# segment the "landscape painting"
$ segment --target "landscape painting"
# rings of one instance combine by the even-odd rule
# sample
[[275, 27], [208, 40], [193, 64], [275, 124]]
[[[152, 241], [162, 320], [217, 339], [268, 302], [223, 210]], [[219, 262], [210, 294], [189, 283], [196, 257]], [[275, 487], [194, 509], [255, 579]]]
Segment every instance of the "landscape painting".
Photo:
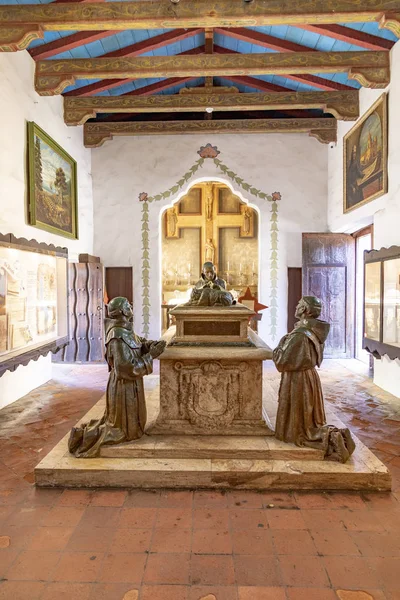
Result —
[[387, 177], [387, 95], [383, 94], [364, 116], [356, 124], [344, 138], [344, 214], [386, 193], [388, 188]]
[[50, 232], [70, 238], [77, 239], [78, 235], [77, 228], [77, 197], [76, 162], [51, 138], [33, 122], [28, 122], [28, 155], [29, 177], [29, 220], [30, 224]]

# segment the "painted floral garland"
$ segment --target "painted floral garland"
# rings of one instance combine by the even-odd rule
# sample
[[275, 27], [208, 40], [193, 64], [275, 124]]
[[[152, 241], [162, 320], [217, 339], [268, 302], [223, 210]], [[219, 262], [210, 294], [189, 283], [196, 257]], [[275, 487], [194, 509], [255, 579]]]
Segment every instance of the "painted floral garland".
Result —
[[281, 199], [281, 195], [278, 191], [268, 195], [245, 181], [224, 164], [217, 157], [220, 153], [217, 147], [208, 143], [197, 152], [200, 157], [192, 166], [172, 187], [160, 193], [150, 197], [146, 192], [139, 193], [139, 200], [142, 204], [142, 295], [143, 299], [142, 308], [142, 329], [144, 337], [149, 334], [150, 318], [150, 273], [149, 250], [149, 203], [167, 199], [179, 192], [203, 165], [206, 159], [212, 159], [216, 167], [225, 175], [231, 179], [234, 183], [245, 191], [256, 197], [271, 203], [270, 234], [271, 253], [270, 258], [270, 330], [271, 340], [275, 339], [277, 331], [277, 299], [278, 277], [278, 203]]

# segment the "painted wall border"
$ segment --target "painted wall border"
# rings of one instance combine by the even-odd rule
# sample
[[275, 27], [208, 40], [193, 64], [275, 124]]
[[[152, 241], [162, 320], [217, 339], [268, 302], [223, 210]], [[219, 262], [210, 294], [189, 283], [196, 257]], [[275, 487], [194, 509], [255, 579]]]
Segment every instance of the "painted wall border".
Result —
[[270, 299], [269, 303], [270, 311], [270, 333], [272, 341], [276, 338], [277, 328], [277, 305], [278, 271], [278, 203], [281, 199], [281, 192], [266, 193], [247, 182], [216, 157], [221, 154], [217, 147], [208, 143], [197, 151], [200, 157], [176, 183], [168, 189], [153, 196], [149, 196], [146, 192], [139, 193], [139, 200], [142, 204], [141, 233], [142, 241], [142, 333], [145, 337], [149, 334], [150, 318], [150, 267], [149, 244], [149, 203], [167, 199], [179, 192], [186, 183], [190, 181], [206, 159], [211, 159], [219, 170], [238, 186], [253, 196], [271, 202], [270, 231], [270, 245], [271, 249], [270, 260]]

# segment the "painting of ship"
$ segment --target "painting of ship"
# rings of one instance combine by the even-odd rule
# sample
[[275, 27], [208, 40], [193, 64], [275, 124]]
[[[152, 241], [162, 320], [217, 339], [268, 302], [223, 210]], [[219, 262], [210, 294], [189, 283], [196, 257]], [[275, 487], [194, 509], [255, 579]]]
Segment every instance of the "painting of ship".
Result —
[[386, 193], [387, 189], [387, 97], [384, 93], [379, 99], [357, 123], [344, 138], [344, 213], [352, 210]]

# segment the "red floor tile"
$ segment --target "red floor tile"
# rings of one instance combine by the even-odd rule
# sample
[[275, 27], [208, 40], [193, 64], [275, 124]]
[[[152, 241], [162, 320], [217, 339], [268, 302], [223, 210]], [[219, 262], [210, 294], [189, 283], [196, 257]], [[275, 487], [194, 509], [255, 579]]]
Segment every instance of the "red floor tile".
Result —
[[187, 586], [173, 585], [144, 585], [141, 589], [141, 593], [140, 600], [188, 600], [188, 595], [189, 589]]
[[81, 507], [62, 507], [56, 506], [49, 511], [44, 517], [41, 521], [40, 525], [47, 527], [55, 527], [74, 528], [80, 521], [84, 513], [85, 509]]
[[0, 600], [39, 600], [45, 588], [46, 583], [40, 582], [35, 582], [31, 581], [27, 582], [23, 581], [0, 581]]
[[275, 553], [272, 541], [272, 534], [270, 530], [260, 530], [252, 531], [251, 535], [247, 530], [240, 530], [232, 531], [233, 554], [252, 555], [256, 555], [263, 556], [268, 555], [272, 556]]
[[286, 600], [287, 596], [286, 597], [285, 589], [276, 587], [260, 587], [258, 586], [254, 587], [238, 587], [238, 600]]
[[377, 571], [373, 569], [367, 559], [359, 557], [341, 556], [329, 556], [322, 559], [333, 587], [345, 589], [363, 589], [367, 588], [374, 589], [381, 589], [381, 582]]
[[250, 530], [252, 531], [256, 529], [268, 528], [267, 511], [259, 509], [247, 509], [247, 510], [235, 508], [229, 511], [230, 522], [232, 530]]
[[233, 560], [231, 556], [215, 555], [192, 555], [191, 564], [191, 584], [196, 586], [199, 585], [214, 585], [229, 586], [235, 584], [235, 576]]
[[283, 530], [284, 529], [306, 529], [306, 524], [304, 520], [302, 511], [298, 510], [278, 510], [272, 509], [266, 511], [267, 520], [270, 528]]
[[58, 506], [85, 506], [89, 505], [94, 492], [90, 490], [64, 490], [58, 500], [57, 503]]
[[[80, 526], [84, 527], [103, 528], [114, 528], [118, 526], [123, 527], [119, 522], [122, 512], [120, 508], [114, 507], [105, 507], [89, 506], [84, 509], [80, 522]], [[83, 510], [81, 509], [68, 509], [71, 510]], [[144, 528], [147, 524], [142, 524]]]
[[46, 527], [42, 526], [37, 529], [33, 538], [28, 546], [28, 550], [56, 551], [60, 551], [64, 550], [74, 530], [72, 527]]
[[218, 508], [214, 509], [206, 508], [193, 509], [193, 529], [215, 529], [226, 530], [230, 528], [229, 513], [229, 509], [222, 509]]
[[207, 529], [201, 530], [196, 528], [193, 532], [192, 545], [192, 552], [195, 554], [232, 554], [232, 544], [231, 533], [227, 530], [219, 530]]
[[191, 586], [188, 590], [188, 600], [200, 600], [204, 599], [209, 600], [214, 600], [215, 597], [218, 600], [237, 600], [237, 590], [236, 586], [227, 586], [212, 585], [208, 586]]
[[360, 552], [358, 544], [355, 542], [355, 538], [346, 531], [341, 529], [335, 529], [329, 530], [325, 529], [321, 531], [312, 531], [312, 537], [315, 545], [318, 551], [321, 555], [332, 555], [347, 556], [349, 555], [360, 556]]
[[236, 583], [240, 586], [252, 586], [277, 587], [281, 586], [281, 577], [276, 558], [269, 556], [260, 557], [256, 556], [235, 555], [234, 560], [236, 579]]
[[122, 583], [127, 582], [140, 585], [142, 581], [146, 562], [147, 560], [147, 554], [127, 553], [118, 553], [106, 555], [102, 564], [99, 579], [99, 581], [113, 583]]
[[[141, 529], [146, 528], [153, 528], [157, 514], [157, 508], [149, 508], [139, 507], [137, 508], [124, 508], [120, 511], [118, 525], [119, 528], [137, 528]], [[101, 510], [93, 508], [92, 510]], [[107, 509], [110, 510], [117, 510], [115, 509]]]
[[157, 528], [180, 528], [187, 529], [192, 527], [192, 510], [187, 508], [159, 508], [157, 514], [155, 526]]
[[284, 585], [295, 587], [315, 587], [322, 588], [330, 585], [323, 562], [319, 557], [281, 555], [279, 558], [279, 563], [282, 575]]
[[110, 536], [111, 538], [109, 549], [110, 553], [119, 553], [123, 552], [134, 553], [143, 553], [149, 551], [152, 533], [152, 529], [118, 529]]
[[101, 553], [107, 551], [110, 545], [114, 535], [114, 530], [112, 529], [89, 527], [91, 526], [78, 526], [74, 531], [69, 540], [67, 546], [67, 551], [77, 552], [82, 551], [80, 552]]
[[124, 503], [127, 496], [127, 491], [123, 490], [97, 490], [91, 499], [90, 504], [91, 506], [112, 507], [121, 507]]
[[173, 584], [188, 584], [190, 576], [190, 554], [149, 554], [144, 577], [144, 583]]
[[317, 554], [317, 550], [315, 546], [312, 538], [309, 532], [305, 530], [287, 529], [283, 529], [279, 530], [271, 530], [273, 544], [276, 554], [281, 555], [307, 555], [311, 556]]
[[62, 554], [56, 569], [51, 579], [57, 582], [95, 582], [98, 580], [98, 576], [100, 569], [104, 570], [102, 565], [104, 557], [104, 554], [100, 553], [93, 554], [90, 552], [73, 552], [67, 551]]
[[151, 552], [158, 553], [190, 553], [191, 549], [192, 532], [191, 529], [171, 528], [163, 529], [165, 528], [156, 528], [153, 533], [151, 544]]
[[286, 592], [288, 600], [338, 600], [335, 592], [331, 589], [324, 588], [320, 589], [304, 588], [287, 588]]
[[193, 506], [196, 508], [224, 508], [228, 507], [228, 494], [224, 491], [194, 491], [193, 500]]
[[228, 505], [233, 508], [263, 508], [264, 500], [264, 495], [260, 492], [255, 492], [243, 490], [244, 491], [230, 491], [227, 495], [228, 501]]
[[40, 600], [90, 600], [91, 594], [93, 589], [91, 584], [77, 583], [51, 583], [46, 586], [44, 593], [40, 598]]
[[160, 494], [159, 507], [164, 508], [176, 508], [185, 509], [183, 508], [191, 509], [193, 504], [193, 492], [189, 490], [185, 491], [163, 490]]
[[40, 581], [49, 581], [53, 579], [53, 574], [61, 558], [61, 554], [57, 552], [31, 551], [23, 551], [18, 556], [11, 566], [6, 572], [6, 579], [11, 580]]

